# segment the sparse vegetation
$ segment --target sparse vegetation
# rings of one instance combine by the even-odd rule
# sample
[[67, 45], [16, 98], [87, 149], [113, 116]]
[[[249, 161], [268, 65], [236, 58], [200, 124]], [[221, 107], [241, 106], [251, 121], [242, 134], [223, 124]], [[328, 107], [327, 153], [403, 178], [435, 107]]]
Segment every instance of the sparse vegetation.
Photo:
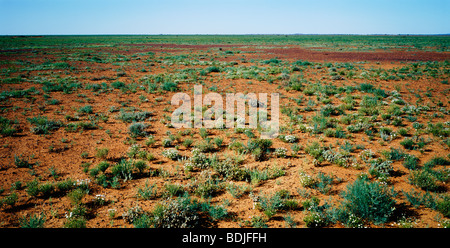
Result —
[[[450, 64], [435, 54], [448, 50], [448, 37], [438, 36], [324, 36], [319, 35], [255, 36], [137, 36], [0, 37], [0, 49], [4, 59], [1, 63], [0, 122], [1, 153], [0, 166], [0, 227], [65, 227], [70, 228], [95, 227], [280, 227], [441, 227], [449, 224], [449, 164], [450, 133], [448, 87]], [[259, 108], [257, 118], [274, 118], [272, 99], [253, 101], [249, 93], [276, 93], [280, 96], [280, 117], [279, 136], [264, 140], [261, 135], [267, 128], [262, 123], [250, 129], [250, 106]], [[244, 93], [237, 99], [246, 103], [245, 118], [231, 116], [230, 111], [216, 112], [214, 104], [192, 107], [195, 98], [209, 93], [220, 94], [225, 100], [228, 93]], [[170, 102], [175, 93], [186, 93], [190, 98], [189, 116], [194, 127], [173, 128], [171, 113], [179, 107]], [[225, 125], [210, 129], [194, 117], [196, 113], [207, 114], [212, 112], [212, 121], [219, 118], [246, 126], [229, 128]], [[312, 46], [317, 48], [309, 61], [298, 58], [308, 57]], [[415, 51], [435, 51], [416, 56]], [[202, 85], [202, 92], [197, 92], [194, 85]], [[327, 53], [327, 60], [320, 60]]]

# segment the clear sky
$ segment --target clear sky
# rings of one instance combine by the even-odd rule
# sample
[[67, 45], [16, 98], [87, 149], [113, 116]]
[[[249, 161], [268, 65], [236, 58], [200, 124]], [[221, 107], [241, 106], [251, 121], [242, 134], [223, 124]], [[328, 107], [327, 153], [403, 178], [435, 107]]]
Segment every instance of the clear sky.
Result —
[[370, 1], [360, 0], [247, 0], [133, 0], [0, 0], [0, 35], [77, 34], [292, 34], [296, 33], [311, 34], [450, 34], [450, 0], [374, 0]]

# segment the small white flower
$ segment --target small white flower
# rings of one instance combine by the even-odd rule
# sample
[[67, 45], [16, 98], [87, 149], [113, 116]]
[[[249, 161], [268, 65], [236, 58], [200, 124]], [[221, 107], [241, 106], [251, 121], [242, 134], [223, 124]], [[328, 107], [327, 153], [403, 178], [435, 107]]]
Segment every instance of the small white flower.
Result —
[[73, 213], [71, 212], [67, 213], [66, 211], [65, 215], [65, 219], [66, 217], [67, 219], [72, 217]]
[[284, 138], [285, 141], [289, 143], [293, 143], [297, 141], [297, 137], [296, 137], [293, 135], [286, 135]]

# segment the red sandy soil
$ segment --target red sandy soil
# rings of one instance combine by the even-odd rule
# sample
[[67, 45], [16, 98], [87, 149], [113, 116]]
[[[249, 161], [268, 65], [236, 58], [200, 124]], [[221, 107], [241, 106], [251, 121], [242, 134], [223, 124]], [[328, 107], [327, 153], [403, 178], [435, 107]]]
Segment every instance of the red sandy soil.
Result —
[[[2, 137], [0, 152], [0, 185], [5, 191], [1, 196], [6, 196], [12, 183], [20, 180], [24, 185], [38, 176], [40, 181], [58, 181], [66, 179], [86, 179], [90, 176], [82, 171], [81, 163], [92, 162], [91, 168], [102, 160], [95, 157], [97, 148], [109, 148], [108, 160], [115, 161], [126, 155], [130, 145], [125, 143], [129, 136], [126, 131], [128, 124], [114, 118], [117, 113], [109, 113], [108, 109], [113, 105], [120, 108], [120, 103], [129, 101], [130, 105], [146, 111], [154, 111], [156, 121], [150, 124], [158, 146], [142, 148], [156, 155], [156, 160], [148, 163], [151, 169], [162, 168], [172, 174], [169, 178], [155, 177], [138, 178], [122, 184], [120, 189], [104, 188], [91, 182], [91, 193], [82, 201], [87, 204], [93, 201], [96, 194], [106, 194], [108, 205], [92, 207], [86, 227], [133, 227], [121, 218], [121, 214], [137, 204], [147, 211], [151, 211], [161, 199], [149, 200], [137, 200], [136, 189], [143, 186], [147, 181], [151, 184], [155, 183], [161, 192], [165, 183], [187, 184], [189, 180], [180, 163], [171, 161], [161, 156], [162, 151], [161, 140], [165, 138], [168, 129], [158, 120], [163, 119], [164, 109], [172, 94], [147, 94], [143, 92], [124, 94], [117, 90], [105, 95], [96, 95], [90, 90], [82, 89], [73, 94], [50, 93], [51, 98], [61, 100], [61, 105], [45, 105], [45, 112], [38, 108], [45, 100], [42, 95], [37, 95], [34, 103], [14, 98], [9, 104], [1, 103], [3, 108], [19, 107], [18, 111], [8, 111], [1, 114], [11, 120], [18, 119], [21, 132], [13, 137]], [[404, 61], [441, 61], [450, 59], [450, 53], [427, 52], [415, 51], [339, 52], [321, 51], [292, 46], [272, 46], [268, 48], [236, 44], [216, 45], [134, 44], [115, 47], [64, 50], [40, 49], [36, 55], [27, 50], [0, 52], [0, 60], [22, 60], [40, 63], [76, 52], [89, 51], [128, 55], [137, 53], [154, 52], [158, 56], [164, 56], [166, 52], [173, 54], [202, 54], [209, 50], [213, 50], [204, 60], [240, 61], [244, 54], [217, 55], [224, 50], [252, 51], [256, 53], [245, 53], [245, 60], [277, 58], [291, 61], [304, 60], [319, 62], [347, 62], [370, 61], [363, 66], [385, 68], [400, 67]], [[312, 164], [312, 157], [301, 150], [297, 157], [279, 158], [271, 157], [269, 161], [257, 162], [249, 155], [244, 166], [264, 168], [277, 164], [286, 168], [286, 175], [276, 179], [266, 181], [252, 187], [255, 192], [273, 192], [286, 188], [295, 200], [305, 200], [297, 192], [299, 186], [299, 169], [313, 176], [320, 172], [342, 179], [339, 183], [333, 185], [330, 195], [335, 197], [362, 173], [368, 170], [364, 165], [362, 169], [344, 168], [325, 163], [319, 168]], [[14, 207], [4, 206], [0, 212], [0, 227], [17, 227], [19, 217], [46, 212], [46, 227], [63, 227], [66, 214], [72, 207], [67, 197], [57, 197], [46, 199], [29, 197], [23, 189], [17, 191], [19, 199]], [[99, 122], [100, 129], [69, 133], [62, 128], [49, 135], [37, 135], [30, 133], [30, 125], [25, 118], [44, 114], [50, 119], [64, 120], [65, 115], [74, 115], [79, 107], [91, 104], [95, 113], [103, 113], [110, 116], [106, 123]], [[67, 73], [62, 70], [26, 72], [28, 79], [43, 73], [57, 74], [62, 77], [73, 76], [83, 83], [92, 83], [94, 77], [116, 78], [117, 71], [112, 70], [121, 68], [127, 76], [116, 79], [130, 84], [149, 73], [136, 71], [143, 62], [139, 60], [132, 60], [136, 65], [122, 67], [110, 64], [98, 64], [81, 61], [68, 62], [77, 70]], [[212, 73], [206, 83], [218, 86], [219, 91], [232, 90], [236, 92], [280, 92], [286, 97], [281, 100], [282, 106], [291, 97], [297, 97], [299, 93], [278, 88], [278, 83], [261, 85], [253, 80], [231, 80], [220, 77], [220, 73]], [[254, 209], [251, 199], [246, 195], [237, 200], [224, 190], [210, 201], [214, 204], [220, 204], [226, 199], [229, 203], [228, 210], [233, 218], [218, 222], [216, 227], [236, 227], [253, 216], [263, 215], [261, 211]], [[431, 86], [436, 93], [448, 89], [448, 85], [438, 84], [423, 79], [416, 82], [400, 81], [394, 83], [402, 89], [400, 93], [413, 104], [416, 98], [409, 95], [407, 89], [425, 89]], [[396, 191], [409, 191], [412, 187], [408, 182], [409, 171], [398, 160], [394, 165], [395, 176], [390, 180]], [[425, 208], [415, 209], [409, 206], [408, 210], [420, 221], [414, 227], [437, 227], [436, 212]], [[399, 147], [400, 138], [386, 145], [369, 141], [363, 133], [353, 134], [352, 140], [374, 151], [388, 150], [390, 146]], [[420, 157], [423, 162], [435, 156], [447, 156], [448, 150], [438, 143], [430, 143], [424, 155], [417, 151], [408, 152]], [[246, 144], [247, 136], [229, 131], [229, 137], [222, 131], [210, 130], [210, 137], [219, 136], [223, 138], [225, 147], [235, 138], [240, 139]], [[32, 169], [14, 167], [14, 157], [17, 153], [32, 158], [29, 162], [40, 163]], [[41, 86], [29, 81], [21, 84], [1, 85], [2, 92], [11, 88], [22, 89]], [[287, 212], [281, 212], [268, 222], [269, 227], [286, 227], [283, 217]], [[290, 213], [298, 227], [304, 227], [304, 210], [297, 210]], [[175, 65], [165, 68], [152, 67], [151, 75], [171, 70], [187, 68], [186, 66]], [[300, 139], [299, 144], [304, 145], [311, 139], [310, 135], [297, 130], [292, 133]], [[333, 82], [335, 86], [366, 82], [360, 78], [351, 81]], [[305, 71], [305, 77], [319, 81], [323, 75]], [[387, 90], [394, 90], [394, 84], [373, 83]], [[272, 147], [290, 147], [276, 138]], [[48, 173], [53, 166], [60, 176], [55, 180]], [[232, 156], [233, 152], [224, 148], [218, 157]], [[113, 220], [108, 217], [108, 209], [115, 209], [117, 213]], [[184, 155], [190, 155], [189, 150], [180, 145], [180, 152]], [[336, 138], [325, 138], [325, 144], [335, 144]], [[148, 97], [148, 102], [139, 103], [141, 93]], [[84, 103], [77, 102], [78, 94], [85, 94]], [[316, 192], [323, 203], [329, 197]], [[180, 85], [185, 92], [190, 92], [189, 86]], [[193, 140], [201, 140], [196, 129]], [[81, 158], [81, 152], [88, 152], [88, 158]], [[340, 101], [332, 95], [332, 103], [336, 104]], [[407, 204], [405, 200], [397, 200], [398, 205]], [[282, 116], [282, 125], [287, 122], [288, 117]], [[163, 98], [160, 104], [155, 104], [157, 98]], [[316, 112], [305, 113], [305, 119]], [[138, 138], [137, 143], [142, 145], [145, 141]], [[89, 117], [83, 116], [80, 120], [87, 121]], [[68, 143], [61, 143], [62, 138], [67, 139]], [[422, 116], [418, 121], [427, 123]], [[385, 227], [396, 226], [389, 222]], [[49, 151], [51, 145], [57, 152]], [[23, 114], [24, 109], [33, 108]], [[104, 130], [110, 130], [111, 137]], [[333, 227], [343, 227], [339, 223]], [[0, 68], [9, 68], [2, 64]], [[191, 172], [196, 176], [200, 172]]]

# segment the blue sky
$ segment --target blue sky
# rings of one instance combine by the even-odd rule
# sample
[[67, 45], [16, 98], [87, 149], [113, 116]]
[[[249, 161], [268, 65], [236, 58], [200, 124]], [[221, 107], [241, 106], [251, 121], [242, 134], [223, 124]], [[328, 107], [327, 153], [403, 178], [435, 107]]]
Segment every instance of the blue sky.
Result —
[[145, 0], [0, 0], [0, 35], [77, 34], [273, 34], [291, 34], [296, 33], [315, 34], [450, 34], [450, 0], [375, 0], [371, 1], [355, 0], [300, 0], [296, 1], [282, 0], [214, 0], [167, 0], [161, 1]]

